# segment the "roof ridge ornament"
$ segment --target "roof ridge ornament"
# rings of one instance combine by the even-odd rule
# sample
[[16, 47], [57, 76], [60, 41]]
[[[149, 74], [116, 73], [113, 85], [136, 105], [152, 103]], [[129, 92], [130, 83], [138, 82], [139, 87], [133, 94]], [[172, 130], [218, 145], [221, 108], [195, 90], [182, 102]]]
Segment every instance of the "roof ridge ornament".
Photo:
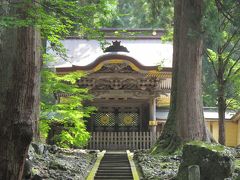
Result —
[[108, 46], [104, 51], [105, 52], [129, 52], [128, 49], [120, 44], [122, 42], [120, 41], [119, 41], [115, 40], [117, 41], [112, 41], [112, 45]]

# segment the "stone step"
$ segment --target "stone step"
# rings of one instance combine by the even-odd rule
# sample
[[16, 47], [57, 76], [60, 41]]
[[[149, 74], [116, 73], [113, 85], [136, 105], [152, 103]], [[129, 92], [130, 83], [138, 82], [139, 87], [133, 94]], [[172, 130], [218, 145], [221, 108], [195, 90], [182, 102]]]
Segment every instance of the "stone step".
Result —
[[107, 156], [103, 157], [104, 159], [107, 158], [112, 158], [116, 159], [127, 158], [126, 156]]
[[131, 169], [129, 165], [124, 166], [120, 165], [121, 166], [114, 165], [116, 166], [110, 166], [105, 165], [101, 166], [98, 168], [103, 168], [107, 169], [105, 168], [112, 169], [118, 169], [116, 168], [123, 169]]
[[120, 155], [115, 155], [105, 154], [105, 157], [126, 157], [126, 154]]
[[101, 163], [107, 163], [105, 164], [110, 163], [129, 163], [129, 161], [128, 160], [114, 161], [109, 160], [105, 161], [101, 161]]
[[126, 153], [119, 154], [109, 153], [105, 153], [105, 154], [101, 161], [94, 179], [97, 180], [97, 179], [108, 180], [133, 180], [132, 173], [129, 161]]
[[100, 165], [99, 168], [103, 167], [104, 168], [110, 168], [108, 167], [117, 169], [119, 168], [120, 169], [129, 169], [130, 167], [130, 165], [122, 166], [109, 166], [105, 165], [107, 166], [103, 165]]
[[118, 173], [125, 174], [130, 174], [128, 173], [132, 174], [132, 172], [130, 171], [107, 171], [109, 170], [105, 171], [104, 170], [96, 172], [98, 173], [102, 173], [109, 174], [109, 173], [116, 174], [120, 174]]
[[97, 173], [101, 173], [110, 174], [108, 173], [117, 174], [132, 174], [132, 172], [130, 171], [106, 171], [102, 170], [104, 171], [97, 171]]
[[118, 172], [127, 173], [132, 173], [131, 169], [130, 168], [128, 169], [117, 169], [119, 170], [111, 169], [110, 170], [106, 169], [103, 170], [99, 169], [98, 172], [102, 172], [111, 173], [120, 173]]
[[104, 158], [101, 160], [113, 160], [117, 161], [124, 160], [128, 160], [128, 158], [124, 158], [126, 157], [122, 158]]
[[105, 156], [107, 157], [103, 157], [103, 159], [109, 159], [107, 158], [114, 159], [119, 159], [123, 158], [126, 159], [128, 157], [124, 156]]
[[115, 169], [119, 170], [117, 169], [122, 170], [131, 170], [131, 168], [129, 167], [101, 167], [101, 166], [97, 169], [102, 170], [117, 170]]
[[105, 162], [103, 161], [102, 163], [102, 160], [100, 164], [107, 164], [111, 163], [120, 164], [128, 164], [130, 162], [121, 162], [111, 161]]
[[127, 176], [132, 177], [132, 174], [131, 173], [125, 174], [120, 174], [122, 173], [118, 174], [113, 174], [115, 173], [112, 174], [108, 173], [110, 174], [102, 173], [98, 173], [94, 176], [96, 177], [100, 177], [98, 176], [103, 177], [101, 176], [108, 177], [126, 177]]
[[101, 160], [128, 160], [128, 158], [124, 158], [126, 157], [122, 158], [104, 158]]
[[129, 162], [102, 162], [99, 164], [129, 164]]
[[[110, 178], [112, 179], [107, 179], [110, 180], [122, 180], [118, 178]], [[133, 178], [126, 178], [128, 179], [123, 179], [126, 180], [133, 180]], [[94, 178], [96, 180], [101, 179], [103, 178]]]
[[105, 156], [123, 156], [127, 155], [127, 153], [105, 153]]
[[100, 169], [98, 170], [103, 170], [101, 169], [105, 170], [103, 169], [107, 170], [105, 169], [114, 170], [119, 170], [117, 169], [122, 170], [129, 170], [130, 169], [131, 171], [131, 167], [129, 166], [123, 166], [125, 167], [119, 166], [120, 167], [116, 166], [102, 166], [98, 168]]
[[127, 162], [129, 160], [127, 159], [116, 160], [114, 159], [105, 159], [107, 160], [103, 159], [102, 160], [101, 162]]
[[126, 155], [105, 155], [104, 158], [123, 158], [121, 157], [125, 158], [128, 156]]
[[129, 162], [101, 162], [100, 165], [103, 164], [129, 164]]
[[123, 180], [128, 179], [133, 179], [132, 176], [95, 176], [95, 179], [125, 179]]
[[116, 172], [118, 173], [114, 172], [116, 173], [110, 172], [97, 172], [96, 176], [130, 176], [133, 174], [130, 172], [126, 173], [120, 172]]
[[128, 160], [128, 158], [104, 158], [101, 160], [117, 160], [115, 161], [124, 160]]
[[132, 172], [131, 168], [121, 169], [115, 169], [117, 168], [113, 169], [104, 168], [102, 169], [98, 169], [100, 173], [101, 172], [105, 171], [108, 172]]
[[128, 160], [128, 158], [126, 157], [118, 157], [120, 158], [112, 157], [106, 157], [101, 160], [110, 160], [108, 159], [115, 160]]
[[122, 162], [128, 162], [128, 159], [114, 160], [116, 159], [105, 159], [107, 160], [103, 159], [102, 160], [101, 162], [117, 162], [115, 163]]
[[101, 163], [100, 166], [115, 166], [115, 165], [119, 166], [123, 165], [124, 166], [131, 165], [128, 163]]

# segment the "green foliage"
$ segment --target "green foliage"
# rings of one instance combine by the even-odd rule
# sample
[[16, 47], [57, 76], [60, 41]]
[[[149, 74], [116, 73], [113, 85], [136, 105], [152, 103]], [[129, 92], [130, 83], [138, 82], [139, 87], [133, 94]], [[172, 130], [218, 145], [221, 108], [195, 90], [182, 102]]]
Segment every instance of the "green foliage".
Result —
[[[56, 123], [62, 125], [64, 127], [61, 133], [55, 137], [55, 141], [57, 141], [57, 144], [63, 147], [75, 146], [80, 147], [84, 146], [87, 142], [90, 136], [90, 135], [86, 130], [84, 119], [89, 117], [92, 112], [95, 111], [95, 107], [86, 107], [81, 103], [85, 100], [91, 100], [92, 96], [88, 94], [88, 89], [79, 88], [76, 83], [78, 79], [84, 75], [82, 72], [76, 72], [65, 75], [59, 76], [55, 74], [55, 73], [48, 69], [43, 69], [42, 73], [41, 96], [41, 105], [40, 130], [42, 137], [46, 138], [49, 130], [52, 123]], [[68, 97], [61, 97], [60, 93], [61, 94]]]
[[128, 28], [164, 28], [170, 24], [171, 25], [173, 21], [173, 6], [172, 1], [157, 1], [147, 0], [149, 1], [141, 0], [135, 0], [131, 1], [127, 0], [117, 0], [118, 4], [117, 4], [115, 17], [113, 18], [111, 24], [110, 22], [111, 27]]
[[[66, 51], [60, 40], [61, 40], [70, 35], [79, 35], [86, 38], [93, 38], [101, 40], [103, 37], [98, 28], [104, 27], [108, 20], [112, 15], [116, 2], [115, 0], [38, 0], [34, 1], [28, 0], [23, 0], [21, 1], [2, 1], [0, 5], [0, 29], [31, 27], [35, 27], [40, 31], [43, 42], [48, 41], [51, 49], [58, 55], [60, 55], [64, 60], [68, 61], [68, 57], [66, 55]], [[81, 89], [76, 86], [76, 80], [83, 76], [83, 73], [77, 72], [62, 76], [58, 76], [45, 67], [42, 72], [41, 97], [40, 130], [42, 136], [46, 138], [49, 130], [50, 130], [50, 123], [57, 123], [63, 125], [64, 129], [60, 135], [56, 139], [59, 145], [64, 147], [73, 146], [83, 146], [87, 141], [90, 135], [86, 130], [84, 119], [89, 117], [90, 113], [96, 109], [92, 107], [84, 107], [82, 103], [84, 99], [89, 101], [92, 97], [88, 93], [87, 89]], [[54, 59], [50, 54], [43, 54], [42, 58], [47, 60], [48, 63]], [[59, 93], [71, 95], [66, 99], [57, 99]], [[46, 51], [46, 47], [42, 47], [43, 51]], [[44, 62], [44, 66], [46, 66], [47, 62]]]
[[131, 0], [133, 1], [125, 0], [116, 0], [117, 3], [115, 7], [115, 14], [112, 14], [111, 18], [109, 18], [109, 22], [107, 26], [107, 27], [126, 28], [151, 28], [153, 29], [162, 28], [166, 31], [162, 39], [164, 41], [168, 41], [172, 40], [173, 36], [173, 14], [174, 10], [173, 5], [173, 1], [171, 0], [165, 0], [161, 1], [149, 0], [148, 1], [142, 0]]
[[[63, 56], [66, 60], [65, 54], [65, 50], [60, 41], [60, 40], [65, 38], [66, 36], [75, 35], [80, 35], [81, 37], [98, 39], [101, 40], [103, 39], [103, 34], [99, 30], [99, 28], [104, 27], [109, 22], [109, 18], [113, 16], [114, 8], [116, 5], [116, 0], [91, 0], [87, 1], [81, 0], [78, 1], [74, 0], [37, 0], [33, 2], [29, 0], [25, 0], [18, 2], [11, 2], [7, 1], [0, 4], [0, 12], [2, 13], [0, 17], [0, 28], [9, 28], [35, 26], [41, 33], [42, 39], [47, 39], [52, 49]], [[18, 13], [19, 9], [24, 9], [28, 15], [22, 16], [21, 12]]]
[[[240, 109], [239, 99], [240, 99], [239, 93], [240, 89], [239, 74], [240, 76], [240, 58], [239, 54], [240, 46], [240, 23], [239, 25], [240, 12], [239, 14], [240, 3], [236, 1], [222, 1], [218, 0], [216, 1], [212, 0], [210, 1], [205, 1], [205, 17], [203, 21], [204, 31], [205, 29], [205, 45], [206, 49], [205, 54], [203, 65], [204, 69], [204, 102], [205, 106], [214, 106], [217, 104], [218, 92], [218, 88], [222, 86], [225, 90], [225, 94], [224, 97], [228, 108]], [[223, 82], [220, 81], [220, 76], [223, 76]]]
[[185, 144], [189, 145], [193, 145], [201, 147], [206, 148], [212, 151], [223, 152], [225, 150], [225, 146], [218, 144], [209, 143], [201, 141], [191, 141]]

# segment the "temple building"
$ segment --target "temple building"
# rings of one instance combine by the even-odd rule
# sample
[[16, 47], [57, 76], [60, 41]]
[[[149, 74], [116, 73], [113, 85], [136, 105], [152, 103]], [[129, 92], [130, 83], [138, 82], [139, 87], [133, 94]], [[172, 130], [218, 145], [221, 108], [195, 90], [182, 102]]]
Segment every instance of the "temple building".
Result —
[[[109, 45], [102, 51], [101, 44], [95, 40], [88, 40], [77, 37], [70, 37], [62, 41], [63, 44], [67, 50], [67, 54], [69, 58], [69, 63], [56, 56], [57, 61], [54, 65], [58, 74], [63, 74], [76, 71], [83, 71], [88, 74], [86, 77], [79, 79], [78, 83], [79, 87], [88, 88], [90, 92], [94, 97], [93, 101], [87, 103], [94, 106], [98, 109], [87, 122], [87, 128], [92, 134], [92, 138], [88, 147], [102, 149], [147, 149], [155, 142], [157, 137], [159, 136], [166, 121], [169, 108], [171, 84], [172, 66], [172, 44], [169, 42], [163, 42], [159, 40], [163, 34], [163, 30], [155, 30], [143, 29], [133, 31], [137, 34], [116, 36], [117, 29], [103, 29], [106, 33], [105, 38]], [[238, 120], [232, 120], [233, 112], [227, 112], [226, 117], [226, 143], [230, 146], [235, 146], [240, 143], [240, 137], [238, 129]], [[204, 113], [208, 128], [216, 139], [218, 138], [218, 115], [215, 108], [205, 108]]]

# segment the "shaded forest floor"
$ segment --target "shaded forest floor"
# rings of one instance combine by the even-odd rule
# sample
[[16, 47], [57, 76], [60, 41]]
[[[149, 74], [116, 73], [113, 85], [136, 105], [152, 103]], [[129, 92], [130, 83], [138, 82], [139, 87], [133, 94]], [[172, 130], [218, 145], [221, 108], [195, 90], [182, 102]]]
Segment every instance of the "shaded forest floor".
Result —
[[[135, 162], [138, 166], [139, 171], [141, 171], [141, 176], [142, 174], [143, 179], [154, 180], [165, 180], [176, 179], [179, 167], [182, 160], [182, 159], [181, 155], [171, 155], [167, 156], [159, 155], [152, 155], [150, 154], [146, 151], [136, 151], [134, 154], [134, 160]], [[232, 178], [234, 180], [240, 180], [240, 149], [233, 149], [236, 151], [235, 158], [235, 169]]]
[[[63, 180], [84, 180], [87, 176], [95, 163], [98, 151], [93, 151], [77, 149], [63, 149], [58, 147], [54, 145], [53, 146], [42, 144], [32, 143], [29, 149], [29, 153], [25, 168], [24, 176], [26, 180], [33, 179], [31, 180], [41, 179], [56, 180], [54, 179]], [[143, 179], [156, 179], [167, 180], [176, 178], [180, 164], [182, 160], [181, 154], [177, 155], [164, 156], [162, 155], [151, 155], [146, 151], [134, 151], [134, 159], [135, 163], [141, 172]], [[233, 174], [233, 179], [240, 179], [240, 149], [232, 149], [236, 152], [235, 155], [235, 170]]]
[[29, 149], [29, 156], [26, 163], [25, 168], [25, 180], [30, 179], [38, 179], [57, 180], [55, 179], [62, 180], [81, 180], [85, 179], [95, 162], [97, 154], [96, 152], [90, 152], [86, 150], [76, 149], [63, 149], [58, 147], [54, 145], [52, 146], [40, 144], [32, 143]]
[[175, 178], [177, 176], [178, 168], [180, 164], [181, 158], [181, 156], [175, 155], [168, 156], [154, 155], [154, 156], [147, 153], [147, 151], [136, 151], [134, 154], [134, 160], [136, 164], [138, 164], [139, 169], [141, 172], [144, 179], [152, 179], [157, 180], [155, 179], [167, 180]]

